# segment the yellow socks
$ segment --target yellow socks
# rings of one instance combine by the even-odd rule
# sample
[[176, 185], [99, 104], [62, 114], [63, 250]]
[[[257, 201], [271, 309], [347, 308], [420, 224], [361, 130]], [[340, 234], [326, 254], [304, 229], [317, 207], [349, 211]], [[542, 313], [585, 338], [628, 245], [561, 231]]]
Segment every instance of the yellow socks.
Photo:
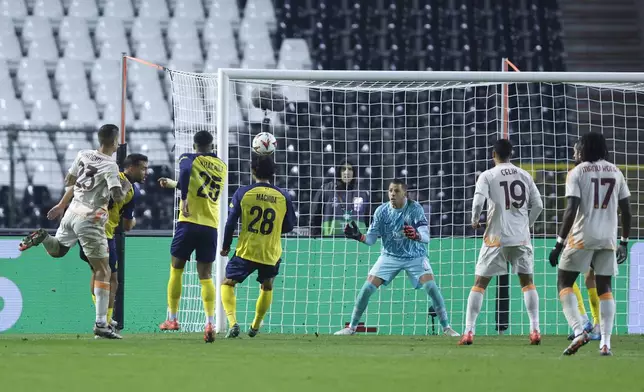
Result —
[[95, 306], [96, 303], [96, 297], [92, 292], [92, 301]]
[[586, 310], [584, 305], [584, 301], [579, 287], [577, 283], [575, 282], [572, 287], [575, 297], [576, 295], [578, 309], [580, 314], [581, 314], [582, 318], [587, 319], [587, 315]]
[[592, 317], [593, 317], [593, 325], [600, 325], [600, 299], [597, 292], [597, 288], [589, 288], [588, 291]]
[[250, 327], [254, 329], [259, 329], [260, 325], [272, 302], [273, 291], [263, 290], [260, 289], [260, 294], [257, 300], [256, 305], [256, 312], [255, 317]]
[[222, 303], [228, 319], [229, 327], [231, 327], [235, 324], [237, 324], [236, 313], [236, 299], [234, 291], [234, 287], [227, 285], [222, 284], [220, 289], [221, 291], [221, 297]]
[[108, 308], [107, 313], [107, 318], [108, 324], [111, 320], [112, 321], [113, 312], [113, 308]]
[[171, 266], [170, 269], [170, 277], [168, 283], [167, 290], [168, 312], [168, 319], [172, 320], [176, 320], [179, 307], [179, 304], [182, 292], [182, 279], [183, 269], [177, 269]]
[[207, 317], [207, 322], [214, 324], [215, 300], [215, 288], [214, 283], [212, 279], [204, 279], [200, 280], [201, 288], [201, 294], [204, 310]]

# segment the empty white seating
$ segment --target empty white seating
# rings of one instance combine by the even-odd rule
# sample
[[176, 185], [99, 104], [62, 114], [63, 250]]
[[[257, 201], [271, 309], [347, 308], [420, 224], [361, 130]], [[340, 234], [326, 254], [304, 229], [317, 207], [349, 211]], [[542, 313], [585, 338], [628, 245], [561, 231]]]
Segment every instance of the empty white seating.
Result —
[[27, 52], [29, 58], [39, 59], [43, 59], [49, 68], [54, 68], [59, 58], [59, 53], [53, 36], [50, 35], [33, 38], [28, 47]]
[[14, 32], [13, 34], [6, 34], [0, 36], [0, 59], [5, 59], [12, 64], [16, 64], [20, 59], [22, 55], [21, 49], [19, 44], [18, 39]]
[[93, 1], [81, 0], [71, 0], [68, 7], [68, 15], [78, 17], [84, 18], [91, 21], [95, 21], [98, 16], [98, 10], [96, 4], [97, 3]]
[[[104, 107], [103, 114], [102, 118], [104, 123], [120, 124], [121, 114], [121, 105], [120, 100], [117, 102], [109, 103]], [[133, 106], [129, 100], [127, 100], [125, 114], [126, 112], [126, 124], [133, 127], [135, 119]]]
[[171, 60], [182, 60], [191, 62], [194, 65], [190, 68], [195, 68], [199, 67], [203, 62], [203, 58], [200, 47], [197, 41], [184, 41], [182, 42], [178, 42], [174, 44], [171, 50], [172, 55], [171, 56]]
[[18, 125], [22, 126], [24, 124], [25, 116], [24, 109], [22, 104], [19, 100], [15, 99], [0, 99], [0, 125]]
[[94, 48], [88, 36], [77, 36], [79, 37], [72, 36], [66, 44], [63, 49], [65, 59], [66, 58], [75, 59], [80, 60], [87, 64], [92, 62], [95, 58]]
[[293, 38], [283, 40], [279, 53], [278, 68], [285, 69], [312, 69], [312, 63], [308, 45], [304, 39], [291, 39]]
[[118, 83], [101, 83], [96, 86], [95, 95], [95, 100], [98, 105], [103, 106], [109, 103], [113, 103], [120, 102], [121, 96], [121, 85]]
[[55, 82], [57, 86], [68, 80], [86, 78], [85, 69], [82, 61], [74, 59], [60, 58], [56, 66], [54, 77]]
[[106, 16], [102, 16], [98, 21], [96, 26], [95, 33], [96, 42], [98, 46], [104, 42], [111, 39], [115, 39], [117, 41], [121, 40], [127, 42], [124, 25], [122, 19], [116, 17]]
[[174, 17], [187, 18], [194, 20], [201, 21], [205, 18], [204, 11], [201, 0], [182, 0], [175, 2], [174, 11]]
[[71, 144], [75, 146], [80, 146], [77, 148], [81, 150], [80, 143], [86, 142], [87, 138], [85, 132], [55, 132], [55, 144], [57, 148], [63, 151], [68, 149], [68, 146]]
[[11, 17], [15, 21], [21, 23], [23, 22], [27, 15], [27, 8], [25, 2], [21, 0], [0, 0], [0, 14], [5, 15]]
[[64, 15], [64, 11], [61, 2], [58, 0], [36, 0], [33, 7], [33, 14], [37, 16], [43, 16], [48, 18], [53, 21], [58, 22], [62, 19]]
[[239, 62], [238, 58], [231, 58], [211, 57], [209, 56], [206, 61], [203, 73], [217, 73], [218, 68], [229, 68], [227, 67], [235, 68], [239, 67]]
[[239, 39], [240, 49], [244, 52], [249, 43], [253, 43], [257, 46], [272, 50], [272, 44], [271, 44], [269, 32], [266, 26], [262, 25], [258, 25], [251, 20], [246, 18], [240, 25], [239, 34]]
[[0, 99], [16, 99], [16, 94], [14, 90], [13, 85], [10, 80], [9, 81], [4, 83], [2, 88], [0, 88]]
[[9, 68], [6, 61], [2, 59], [0, 59], [0, 84], [1, 86], [5, 86], [8, 84], [12, 83]]
[[9, 155], [8, 136], [8, 132], [6, 131], [0, 131], [0, 157], [6, 157]]
[[141, 107], [139, 119], [135, 124], [135, 129], [141, 129], [163, 127], [171, 127], [172, 123], [167, 104], [165, 100], [161, 100], [157, 101], [146, 101]]
[[[170, 62], [167, 67], [172, 70], [190, 72], [196, 71], [193, 61], [188, 61], [184, 59], [178, 58], [173, 58]], [[1, 74], [1, 65], [0, 63], [0, 76]], [[166, 76], [166, 83], [168, 78]], [[1, 81], [1, 75], [0, 78]]]
[[22, 36], [24, 43], [29, 44], [33, 39], [38, 38], [45, 36], [52, 37], [53, 33], [52, 27], [50, 21], [47, 17], [43, 16], [30, 16], [25, 19], [25, 21], [23, 25]]
[[151, 81], [158, 82], [160, 72], [156, 69], [147, 65], [138, 62], [134, 62], [130, 61], [128, 64], [128, 73], [127, 71], [128, 83], [135, 85], [146, 82]]
[[203, 31], [203, 35], [204, 43], [206, 47], [210, 46], [214, 42], [225, 41], [234, 42], [233, 29], [228, 26], [223, 26], [216, 23], [212, 21], [208, 21], [205, 25]]
[[240, 17], [239, 10], [236, 3], [225, 0], [224, 1], [216, 0], [211, 7], [209, 13], [208, 21], [224, 27], [230, 27], [235, 29], [239, 29]]
[[82, 37], [89, 38], [89, 29], [87, 23], [85, 19], [79, 17], [67, 16], [61, 22], [59, 29], [59, 39], [61, 44], [61, 48], [65, 46], [67, 42], [76, 37]]
[[0, 14], [0, 36], [11, 35], [15, 35], [15, 29], [13, 21], [11, 17], [9, 16], [4, 15]]
[[99, 54], [100, 59], [107, 59], [120, 60], [122, 57], [122, 53], [125, 53], [130, 56], [131, 52], [129, 46], [125, 38], [120, 39], [115, 37], [111, 37], [113, 38], [109, 38], [100, 45]]
[[103, 15], [108, 16], [117, 17], [122, 19], [131, 20], [134, 16], [134, 12], [131, 0], [106, 0], [103, 9]]
[[[62, 191], [64, 182], [60, 165], [56, 159], [43, 162], [41, 160], [31, 161], [27, 161], [28, 169], [32, 174], [32, 184], [35, 186], [46, 186], [53, 197], [56, 198]], [[32, 167], [28, 167], [31, 163]]]
[[140, 17], [135, 19], [132, 28], [131, 33], [131, 37], [135, 45], [142, 40], [149, 39], [147, 38], [153, 39], [162, 40], [161, 27], [157, 19], [144, 17]]
[[187, 18], [179, 18], [175, 17], [170, 21], [167, 32], [167, 35], [170, 45], [180, 41], [191, 41], [198, 45], [198, 36], [196, 27], [194, 22], [195, 21]]
[[[21, 198], [25, 188], [27, 185], [27, 176], [26, 172], [25, 163], [19, 160], [14, 166], [15, 182], [15, 197]], [[9, 160], [0, 160], [0, 185], [10, 185], [10, 177], [11, 164]]]
[[[64, 154], [64, 162], [63, 164], [65, 168], [69, 168], [75, 159], [78, 154], [79, 150], [92, 149], [93, 147], [91, 143], [85, 139], [79, 139], [67, 144]], [[83, 137], [86, 135], [82, 135]]]
[[220, 42], [212, 42], [207, 51], [207, 63], [216, 63], [220, 67], [238, 67], [240, 63], [237, 50], [234, 42], [226, 41], [222, 41]]
[[46, 82], [35, 80], [37, 81], [27, 81], [23, 86], [21, 92], [22, 102], [30, 108], [37, 100], [42, 99], [52, 99], [53, 96], [50, 85], [49, 80], [44, 81]]
[[148, 17], [163, 21], [169, 20], [169, 12], [167, 6], [166, 0], [141, 0], [139, 4], [138, 15], [144, 17]]
[[100, 83], [116, 83], [120, 84], [121, 74], [121, 65], [120, 61], [113, 59], [102, 59], [98, 58], [94, 63], [92, 67], [91, 74], [91, 82], [92, 86], [96, 86]]
[[130, 135], [130, 142], [132, 146], [132, 150], [139, 152], [147, 156], [151, 164], [155, 165], [162, 164], [167, 164], [170, 159], [165, 143], [161, 139], [159, 133], [145, 132], [132, 132]]
[[38, 132], [29, 131], [27, 132], [21, 132], [18, 136], [18, 146], [21, 151], [28, 159], [32, 157], [34, 161], [51, 160], [56, 160], [57, 158], [54, 146], [49, 137], [48, 133], [40, 131]]
[[62, 107], [65, 109], [67, 109], [69, 105], [79, 99], [90, 99], [89, 89], [88, 88], [86, 78], [71, 79], [65, 80], [62, 84], [58, 86], [58, 98]]
[[62, 120], [59, 105], [54, 99], [41, 99], [35, 101], [31, 113], [31, 117], [29, 123], [31, 128], [38, 127], [59, 126]]
[[35, 81], [43, 83], [49, 81], [44, 61], [42, 59], [22, 58], [19, 65], [17, 72], [17, 78], [19, 86], [22, 87], [22, 85], [29, 81]]
[[71, 104], [65, 123], [65, 127], [70, 128], [78, 128], [93, 127], [97, 125], [98, 121], [98, 113], [94, 101], [88, 100], [79, 100]]
[[152, 80], [137, 84], [132, 90], [132, 99], [134, 104], [137, 109], [141, 107], [146, 101], [156, 101], [161, 100], [165, 101], [163, 95], [161, 84], [157, 79], [156, 81]]
[[272, 51], [268, 52], [264, 51], [255, 52], [257, 51], [247, 50], [244, 58], [241, 64], [241, 68], [250, 69], [271, 69], [275, 68], [275, 60]]
[[146, 39], [140, 41], [137, 45], [135, 53], [137, 57], [141, 58], [154, 63], [165, 63], [167, 58], [165, 47], [163, 41], [159, 41], [154, 39]]
[[256, 25], [264, 24], [270, 31], [275, 31], [277, 23], [273, 6], [271, 0], [248, 0], [244, 12], [244, 19], [247, 19], [251, 21]]

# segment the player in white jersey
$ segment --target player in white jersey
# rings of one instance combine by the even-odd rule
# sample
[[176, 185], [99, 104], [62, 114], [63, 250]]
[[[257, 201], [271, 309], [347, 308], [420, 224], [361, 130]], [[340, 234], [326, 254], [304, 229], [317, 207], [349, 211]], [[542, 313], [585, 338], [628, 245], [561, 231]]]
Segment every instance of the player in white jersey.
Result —
[[534, 260], [530, 234], [530, 229], [543, 210], [541, 196], [531, 176], [524, 170], [510, 163], [512, 152], [512, 145], [507, 139], [499, 139], [494, 143], [492, 156], [495, 163], [495, 167], [482, 173], [477, 180], [472, 209], [472, 228], [480, 228], [480, 216], [486, 200], [488, 205], [487, 224], [475, 271], [475, 281], [468, 298], [466, 314], [466, 327], [459, 345], [472, 345], [476, 320], [481, 309], [484, 293], [492, 277], [508, 273], [508, 264], [512, 265], [513, 272], [517, 272], [524, 296], [524, 300], [530, 322], [530, 344], [540, 344], [541, 339], [539, 327], [539, 298], [533, 280]]
[[94, 292], [96, 299], [96, 320], [94, 328], [95, 335], [116, 340], [121, 338], [106, 321], [110, 289], [110, 271], [108, 259], [108, 246], [105, 231], [105, 224], [108, 218], [108, 205], [110, 197], [116, 202], [122, 201], [132, 186], [128, 181], [121, 181], [118, 166], [112, 156], [117, 149], [119, 130], [114, 124], [105, 124], [98, 130], [99, 150], [82, 150], [78, 154], [65, 178], [65, 187], [74, 186], [74, 198], [63, 217], [55, 237], [50, 236], [44, 229], [39, 229], [23, 239], [19, 246], [22, 251], [42, 243], [49, 255], [56, 258], [63, 257], [79, 240], [95, 273]]
[[[600, 302], [600, 328], [601, 334], [600, 355], [612, 355], [610, 342], [615, 314], [615, 304], [612, 294], [611, 276], [617, 275], [617, 265], [623, 263], [627, 257], [627, 248], [631, 225], [630, 192], [622, 173], [615, 165], [607, 161], [608, 153], [606, 141], [603, 135], [595, 132], [591, 132], [581, 137], [579, 143], [580, 163], [568, 173], [566, 181], [566, 191], [567, 205], [555, 248], [551, 251], [549, 259], [553, 267], [558, 264], [559, 255], [563, 252], [558, 269], [558, 288], [564, 314], [570, 326], [574, 330], [575, 338], [565, 350], [563, 355], [572, 355], [590, 341], [589, 335], [583, 328], [583, 322], [572, 287], [579, 274], [593, 268]], [[618, 247], [616, 241], [618, 225], [618, 206], [621, 211], [622, 237]]]

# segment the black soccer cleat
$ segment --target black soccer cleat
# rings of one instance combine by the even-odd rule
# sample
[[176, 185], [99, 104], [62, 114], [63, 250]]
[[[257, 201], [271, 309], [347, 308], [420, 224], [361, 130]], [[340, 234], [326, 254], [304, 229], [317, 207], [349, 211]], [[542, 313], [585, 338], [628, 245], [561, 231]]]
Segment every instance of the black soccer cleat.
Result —
[[239, 324], [236, 323], [232, 326], [231, 326], [226, 335], [225, 338], [236, 338], [238, 337], [240, 333], [240, 329]]
[[563, 355], [570, 356], [576, 354], [580, 348], [590, 342], [590, 338], [587, 332], [584, 331], [574, 339], [568, 347], [564, 350]]
[[252, 338], [258, 335], [259, 329], [256, 329], [251, 327], [248, 332], [248, 336]]

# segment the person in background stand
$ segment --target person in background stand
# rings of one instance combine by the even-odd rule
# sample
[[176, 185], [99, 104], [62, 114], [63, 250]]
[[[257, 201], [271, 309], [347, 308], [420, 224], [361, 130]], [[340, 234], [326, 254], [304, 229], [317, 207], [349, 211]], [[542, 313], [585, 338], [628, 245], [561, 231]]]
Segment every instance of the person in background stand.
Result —
[[325, 184], [316, 194], [312, 203], [310, 228], [312, 237], [325, 236], [343, 235], [345, 226], [351, 221], [355, 221], [361, 231], [366, 231], [369, 225], [370, 213], [370, 196], [366, 186], [362, 186], [357, 177], [358, 169], [351, 161], [344, 160], [336, 170], [336, 179]]

